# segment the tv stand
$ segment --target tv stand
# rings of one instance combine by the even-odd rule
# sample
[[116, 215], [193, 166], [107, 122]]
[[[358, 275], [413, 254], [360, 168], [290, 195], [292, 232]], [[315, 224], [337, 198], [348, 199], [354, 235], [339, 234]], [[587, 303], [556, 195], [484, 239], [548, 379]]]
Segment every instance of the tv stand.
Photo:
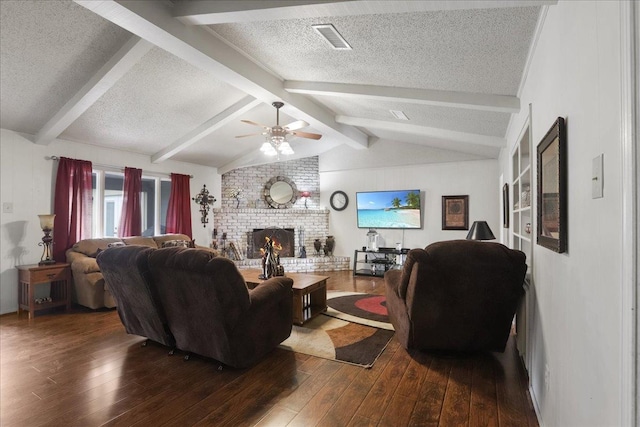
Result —
[[354, 254], [353, 275], [382, 277], [387, 270], [401, 268], [404, 262], [408, 250], [404, 249], [399, 251], [392, 248], [382, 248], [378, 251], [355, 250]]

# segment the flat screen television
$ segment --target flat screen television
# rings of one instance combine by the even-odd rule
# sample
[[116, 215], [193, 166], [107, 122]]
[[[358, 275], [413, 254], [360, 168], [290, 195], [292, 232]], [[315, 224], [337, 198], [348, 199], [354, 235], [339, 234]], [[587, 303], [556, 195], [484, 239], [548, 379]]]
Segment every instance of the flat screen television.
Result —
[[356, 192], [357, 218], [358, 228], [385, 229], [418, 229], [422, 228], [422, 218], [420, 194], [420, 190], [399, 190], [397, 191], [382, 191], [360, 192]]

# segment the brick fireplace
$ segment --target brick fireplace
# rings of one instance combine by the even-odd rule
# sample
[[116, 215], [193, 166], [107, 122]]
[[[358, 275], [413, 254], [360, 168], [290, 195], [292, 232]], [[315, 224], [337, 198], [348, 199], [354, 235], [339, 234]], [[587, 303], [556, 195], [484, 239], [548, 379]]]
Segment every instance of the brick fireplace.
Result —
[[[251, 208], [243, 209], [224, 208], [213, 210], [213, 225], [218, 234], [218, 239], [225, 232], [227, 236], [227, 242], [233, 242], [243, 255], [243, 261], [235, 261], [239, 268], [260, 268], [261, 260], [247, 255], [260, 250], [251, 240], [254, 229], [271, 229], [275, 227], [282, 229], [293, 229], [293, 257], [281, 257], [281, 262], [285, 268], [285, 272], [315, 272], [350, 269], [350, 257], [342, 257], [314, 256], [313, 241], [318, 238], [324, 243], [329, 232], [329, 209], [255, 209]], [[297, 258], [302, 245], [306, 246], [307, 258]], [[304, 230], [304, 242], [299, 241], [301, 228]]]
[[[232, 170], [222, 175], [222, 193], [221, 208], [213, 209], [213, 227], [217, 230], [219, 239], [222, 233], [227, 233], [227, 240], [234, 243], [243, 256], [243, 261], [235, 261], [239, 268], [260, 268], [261, 259], [249, 257], [259, 249], [253, 241], [253, 230], [273, 227], [294, 229], [294, 252], [292, 257], [280, 257], [286, 272], [320, 272], [350, 269], [350, 257], [339, 257], [315, 256], [313, 245], [314, 239], [320, 239], [324, 243], [329, 233], [329, 210], [319, 208], [320, 199], [319, 158], [315, 156], [307, 158], [291, 160]], [[305, 209], [305, 200], [299, 197], [291, 209], [267, 209], [263, 194], [265, 183], [274, 176], [285, 176], [295, 182], [299, 191], [311, 191], [311, 197], [306, 201], [309, 209]], [[241, 189], [241, 199], [237, 200], [229, 196], [229, 190]], [[301, 246], [306, 246], [307, 258], [298, 258]], [[300, 241], [300, 230], [304, 230], [304, 241]], [[340, 237], [335, 236], [338, 241]]]

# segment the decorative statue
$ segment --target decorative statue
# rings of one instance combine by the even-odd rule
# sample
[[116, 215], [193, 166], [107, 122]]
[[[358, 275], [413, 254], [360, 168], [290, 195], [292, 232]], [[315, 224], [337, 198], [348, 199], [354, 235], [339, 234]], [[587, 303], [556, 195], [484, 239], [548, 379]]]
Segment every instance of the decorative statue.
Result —
[[270, 237], [265, 237], [265, 244], [261, 250], [262, 254], [262, 267], [263, 271], [259, 278], [262, 279], [267, 279], [276, 276], [284, 275], [284, 270], [280, 264], [279, 255], [274, 251], [282, 249], [282, 246], [273, 241]]
[[228, 189], [227, 192], [227, 196], [231, 198], [235, 198], [236, 200], [236, 208], [239, 208], [240, 200], [242, 197], [242, 189], [240, 188], [234, 188], [232, 189]]
[[325, 246], [325, 255], [330, 256], [332, 256], [335, 245], [335, 240], [333, 236], [327, 236]]

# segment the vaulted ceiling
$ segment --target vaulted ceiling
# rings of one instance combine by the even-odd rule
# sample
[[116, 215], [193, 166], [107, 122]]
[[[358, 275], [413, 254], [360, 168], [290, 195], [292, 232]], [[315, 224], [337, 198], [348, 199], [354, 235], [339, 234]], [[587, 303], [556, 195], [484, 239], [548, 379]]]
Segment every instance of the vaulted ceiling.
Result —
[[[240, 120], [248, 120], [269, 126], [276, 124], [273, 101], [283, 101], [280, 124], [303, 120], [311, 125], [300, 130], [324, 135], [320, 140], [292, 137], [293, 158], [317, 155], [343, 146], [353, 150], [368, 150], [373, 143], [423, 146], [463, 153], [474, 158], [495, 158], [505, 143], [505, 134], [511, 115], [522, 107], [517, 96], [535, 34], [541, 7], [556, 0], [296, 1], [21, 1], [1, 0], [0, 5], [0, 127], [32, 135], [33, 143], [48, 144], [59, 138], [145, 154], [155, 163], [171, 159], [216, 167], [222, 173], [235, 168], [274, 161], [257, 150], [265, 139], [260, 135], [238, 139], [234, 136], [262, 131]], [[352, 49], [336, 50], [313, 28], [313, 24], [332, 24]], [[396, 119], [390, 110], [402, 111], [410, 120]]]

